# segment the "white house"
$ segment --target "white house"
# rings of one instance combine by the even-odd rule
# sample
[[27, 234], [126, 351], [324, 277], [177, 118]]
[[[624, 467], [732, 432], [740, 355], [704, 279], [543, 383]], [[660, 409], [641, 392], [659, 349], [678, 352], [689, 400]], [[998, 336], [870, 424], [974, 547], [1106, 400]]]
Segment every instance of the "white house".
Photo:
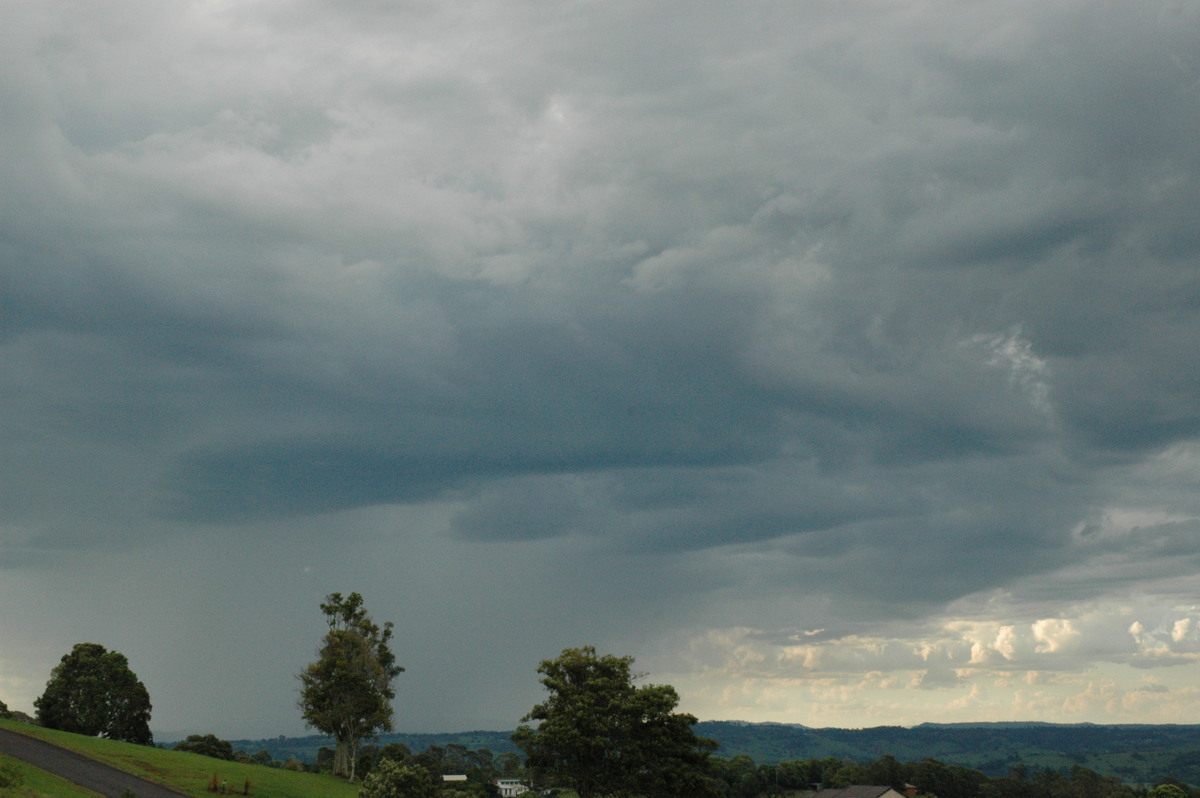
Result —
[[529, 786], [516, 779], [496, 779], [495, 783], [499, 790], [501, 798], [513, 798], [530, 790]]

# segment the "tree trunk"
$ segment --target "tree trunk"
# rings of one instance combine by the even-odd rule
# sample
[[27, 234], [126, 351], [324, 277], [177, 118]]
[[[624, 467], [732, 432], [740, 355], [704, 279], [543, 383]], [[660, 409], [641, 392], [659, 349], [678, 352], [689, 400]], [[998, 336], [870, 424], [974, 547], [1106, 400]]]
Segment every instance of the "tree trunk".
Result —
[[359, 738], [352, 736], [344, 737], [335, 737], [336, 743], [334, 758], [333, 775], [346, 778], [349, 782], [353, 783], [356, 776], [357, 754]]
[[337, 738], [336, 743], [333, 766], [333, 775], [350, 778], [351, 776], [351, 741], [347, 739]]

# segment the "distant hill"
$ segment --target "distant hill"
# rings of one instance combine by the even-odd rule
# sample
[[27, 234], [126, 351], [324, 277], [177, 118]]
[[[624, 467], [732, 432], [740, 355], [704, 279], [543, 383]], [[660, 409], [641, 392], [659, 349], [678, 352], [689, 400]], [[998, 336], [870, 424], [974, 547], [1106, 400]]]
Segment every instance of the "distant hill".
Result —
[[879, 727], [864, 729], [815, 729], [798, 726], [706, 720], [696, 725], [697, 733], [720, 742], [719, 755], [729, 757], [744, 753], [760, 764], [796, 759], [833, 757], [868, 763], [888, 753], [902, 761], [916, 761], [927, 757], [980, 770], [990, 776], [1005, 776], [1018, 762], [1030, 769], [1069, 769], [1074, 764], [1133, 783], [1149, 783], [1169, 774], [1190, 784], [1200, 784], [1200, 725], [1124, 725], [1017, 723], [924, 724], [914, 727]]
[[[366, 743], [381, 746], [394, 742], [402, 743], [414, 753], [423, 751], [434, 745], [443, 747], [450, 744], [459, 744], [470, 750], [488, 749], [495, 755], [519, 751], [511, 740], [512, 731], [469, 731], [457, 733], [394, 733], [382, 734], [375, 740], [371, 740]], [[230, 741], [235, 750], [242, 750], [252, 754], [265, 749], [270, 753], [273, 759], [284, 761], [290, 755], [303, 762], [315, 762], [317, 751], [323, 746], [334, 747], [333, 737], [312, 735], [304, 737], [282, 737], [255, 740], [245, 739]]]
[[[1074, 764], [1133, 783], [1152, 783], [1168, 774], [1192, 785], [1200, 785], [1200, 725], [1131, 725], [1061, 724], [1028, 722], [1006, 723], [923, 724], [912, 728], [889, 726], [864, 729], [810, 728], [798, 725], [733, 721], [703, 721], [696, 725], [697, 733], [719, 742], [718, 754], [729, 758], [744, 753], [760, 764], [800, 759], [833, 757], [867, 763], [889, 754], [904, 762], [930, 758], [974, 768], [992, 777], [1007, 775], [1015, 764], [1022, 763], [1031, 771], [1037, 769], [1069, 770]], [[507, 731], [473, 731], [458, 733], [382, 735], [377, 744], [401, 742], [414, 752], [455, 743], [475, 751], [484, 747], [495, 754], [516, 751]], [[313, 737], [231, 741], [235, 748], [253, 753], [266, 748], [276, 760], [290, 755], [304, 761], [314, 761], [318, 747], [333, 745], [329, 737]]]

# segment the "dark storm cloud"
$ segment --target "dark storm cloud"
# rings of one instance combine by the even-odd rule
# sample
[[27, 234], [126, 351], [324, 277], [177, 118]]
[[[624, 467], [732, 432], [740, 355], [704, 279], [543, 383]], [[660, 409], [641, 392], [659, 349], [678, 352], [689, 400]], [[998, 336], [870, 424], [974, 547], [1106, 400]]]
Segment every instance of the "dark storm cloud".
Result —
[[[483, 288], [465, 289], [440, 282], [429, 300], [454, 330], [428, 374], [414, 374], [400, 358], [390, 363], [387, 340], [375, 341], [378, 351], [353, 383], [336, 387], [314, 384], [304, 364], [286, 374], [264, 361], [256, 378], [267, 413], [276, 400], [300, 413], [336, 418], [342, 433], [332, 439], [297, 439], [285, 420], [264, 419], [261, 440], [188, 455], [177, 477], [184, 505], [204, 517], [207, 504], [234, 518], [244, 497], [251, 512], [288, 512], [426, 497], [486, 477], [676, 464], [708, 464], [756, 457], [776, 446], [770, 403], [744, 374], [737, 357], [748, 315], [745, 301], [696, 294], [641, 300], [634, 297], [604, 313], [583, 307], [542, 311], [528, 289]], [[192, 494], [189, 484], [205, 486]]]
[[[1200, 239], [1192, 213], [1200, 200], [1200, 17], [1188, 3], [1150, 3], [798, 4], [591, 4], [351, 4], [123, 4], [108, 14], [62, 2], [24, 11], [1, 36], [0, 248], [6, 471], [0, 557], [14, 571], [112, 545], [131, 549], [233, 531], [251, 541], [287, 532], [302, 548], [326, 546], [340, 519], [381, 512], [366, 540], [420, 541], [431, 563], [477, 545], [505, 569], [542, 545], [559, 559], [538, 564], [620, 592], [623, 601], [672, 604], [663, 628], [758, 625], [787, 640], [801, 610], [844, 637], [904, 621], [905, 635], [955, 601], [1019, 585], [1035, 618], [1049, 617], [1054, 596], [1079, 602], [1182, 573], [1195, 556], [1190, 444], [1200, 430], [1200, 373], [1193, 350], [1200, 321]], [[1013, 649], [999, 633], [975, 643], [992, 658], [1066, 645], [1074, 629], [1066, 622], [1033, 630]], [[917, 686], [949, 690], [963, 644], [927, 664]], [[543, 642], [557, 642], [571, 623], [556, 615]]]
[[[1145, 219], [1171, 225], [1161, 208], [1186, 203], [1194, 159], [1195, 92], [1186, 72], [1200, 55], [1180, 29], [1144, 13], [1109, 19], [1087, 9], [1078, 14], [1048, 12], [1016, 34], [1013, 52], [988, 43], [969, 14], [955, 14], [948, 24], [964, 38], [891, 43], [886, 55], [908, 61], [916, 81], [902, 88], [880, 71], [878, 59], [798, 49], [799, 90], [777, 81], [759, 89], [780, 101], [814, 89], [845, 94], [854, 86], [860, 127], [838, 163], [803, 174], [805, 153], [776, 175], [791, 200], [747, 203], [771, 158], [787, 152], [780, 140], [763, 139], [738, 170], [716, 161], [703, 173], [691, 148], [718, 147], [744, 123], [722, 112], [644, 175], [592, 172], [579, 153], [567, 152], [568, 191], [602, 178], [620, 195], [657, 200], [663, 218], [609, 221], [594, 255], [554, 250], [579, 224], [556, 218], [541, 234], [527, 222], [509, 255], [561, 263], [561, 277], [538, 271], [515, 286], [421, 274], [436, 242], [417, 243], [412, 265], [388, 265], [373, 308], [309, 293], [281, 264], [283, 229], [252, 225], [231, 207], [197, 206], [182, 192], [166, 200], [163, 232], [149, 233], [154, 217], [124, 221], [124, 231], [92, 221], [94, 240], [47, 235], [8, 250], [7, 335], [45, 329], [102, 342], [146, 361], [138, 370], [116, 367], [131, 391], [154, 391], [185, 367], [219, 417], [243, 420], [235, 435], [214, 431], [176, 452], [169, 482], [179, 515], [205, 518], [315, 511], [442, 495], [489, 478], [658, 467], [704, 467], [815, 459], [862, 483], [911, 461], [955, 464], [963, 457], [1017, 455], [1040, 438], [1122, 449], [1159, 445], [1194, 433], [1196, 391], [1185, 345], [1193, 280], [1184, 220], [1146, 241]], [[643, 109], [631, 103], [634, 82], [655, 71], [637, 37], [659, 28], [638, 12], [620, 33], [633, 59], [603, 49], [551, 52], [606, 82], [580, 91], [578, 105], [616, 110], [616, 119], [586, 118], [618, 136], [597, 152], [620, 166], [640, 164], [691, 115], [706, 116], [714, 98], [783, 132], [797, 111], [724, 92], [718, 74], [737, 84], [772, 75], [774, 38], [744, 19], [716, 52], [701, 45], [726, 20], [711, 8], [667, 44], [676, 66], [637, 91], [674, 99]], [[742, 525], [750, 538], [871, 519], [881, 508], [797, 511], [816, 492], [802, 482], [761, 490], [757, 518]], [[1008, 388], [1004, 366], [989, 369], [979, 336], [1002, 336], [1014, 325], [1053, 370], [1053, 420]], [[814, 245], [824, 276], [804, 295], [776, 297], [760, 268]], [[618, 255], [608, 237], [633, 227], [645, 243], [638, 255]], [[693, 522], [689, 511], [657, 519], [668, 542]], [[52, 73], [82, 54], [69, 47], [41, 54]], [[681, 203], [701, 225], [723, 225], [689, 234], [670, 208]], [[689, 540], [719, 543], [739, 525], [731, 520]], [[61, 129], [76, 138], [104, 126], [63, 119]], [[76, 207], [112, 224], [117, 216], [93, 201]], [[142, 206], [150, 195], [124, 189], [122, 202]], [[724, 68], [737, 54], [751, 61], [741, 74]], [[814, 130], [830, 122], [829, 108], [818, 108]], [[317, 250], [336, 242], [318, 225]], [[896, 135], [884, 149], [871, 142], [889, 130]], [[122, 141], [144, 137], [125, 125]]]

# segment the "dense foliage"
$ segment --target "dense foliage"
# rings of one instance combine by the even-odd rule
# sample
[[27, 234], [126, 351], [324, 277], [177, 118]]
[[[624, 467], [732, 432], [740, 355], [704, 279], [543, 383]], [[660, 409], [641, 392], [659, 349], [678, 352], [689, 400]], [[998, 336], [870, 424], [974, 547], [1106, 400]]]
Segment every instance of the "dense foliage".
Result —
[[436, 798], [438, 791], [430, 772], [418, 765], [404, 764], [385, 758], [364, 780], [359, 798]]
[[[1169, 776], [1157, 777], [1146, 785], [1130, 784], [1077, 765], [1069, 768], [1036, 768], [1017, 763], [1006, 775], [990, 776], [973, 769], [927, 757], [905, 763], [890, 755], [857, 761], [838, 757], [796, 759], [760, 764], [745, 754], [728, 757], [708, 756], [705, 772], [717, 789], [706, 794], [729, 798], [803, 798], [814, 786], [885, 785], [900, 787], [909, 784], [917, 786], [923, 796], [942, 798], [1200, 798], [1200, 792]], [[443, 775], [463, 774], [468, 780], [439, 786], [439, 798], [488, 798], [496, 795], [495, 779], [512, 776], [542, 789], [554, 786], [527, 770], [519, 756], [510, 752], [496, 754], [486, 748], [473, 750], [455, 742], [430, 746], [416, 754], [400, 741], [381, 745], [364, 745], [357, 759], [357, 772], [370, 775], [378, 770], [403, 765], [424, 770], [435, 787]], [[235, 761], [329, 773], [332, 768], [334, 751], [326, 746], [317, 751], [314, 762], [277, 761], [264, 749], [252, 756], [240, 750], [234, 752]], [[625, 791], [621, 798], [662, 793]], [[276, 738], [277, 743], [288, 745], [287, 738]]]
[[184, 751], [229, 761], [234, 760], [234, 751], [232, 745], [229, 741], [217, 738], [213, 733], [203, 735], [191, 735], [173, 746], [173, 750]]
[[21, 787], [24, 782], [24, 777], [20, 768], [16, 763], [0, 762], [0, 789], [8, 790]]
[[[720, 746], [715, 753], [728, 759], [743, 753], [758, 763], [769, 764], [796, 760], [832, 758], [865, 764], [889, 754], [902, 761], [918, 761], [929, 758], [974, 769], [991, 778], [1003, 777], [1023, 766], [1031, 773], [1046, 769], [1067, 773], [1075, 765], [1134, 784], [1153, 784], [1168, 774], [1190, 784], [1200, 784], [1200, 725], [1124, 725], [993, 723], [880, 727], [864, 729], [808, 728], [798, 726], [721, 721], [701, 721], [692, 728], [699, 736], [717, 740]], [[508, 731], [469, 731], [457, 733], [380, 733], [377, 745], [401, 742], [411, 751], [457, 747], [485, 749], [498, 755], [518, 751]], [[318, 748], [332, 744], [326, 735], [232, 741], [234, 746], [250, 752], [268, 748], [272, 757], [281, 761], [292, 755], [303, 762], [314, 762]]]
[[536, 706], [522, 719], [522, 723], [537, 722], [536, 728], [522, 724], [512, 738], [525, 753], [528, 767], [541, 779], [573, 788], [581, 798], [604, 795], [689, 796], [718, 795], [715, 782], [708, 776], [707, 760], [716, 743], [697, 737], [692, 728], [697, 721], [693, 716], [674, 712], [679, 697], [670, 685], [635, 686], [631, 657], [599, 656], [591, 646], [564, 650], [557, 659], [543, 661], [538, 670], [550, 697]]
[[1152, 783], [1166, 773], [1186, 781], [1200, 784], [1200, 725], [997, 723], [951, 724], [924, 724], [911, 728], [891, 726], [858, 729], [814, 728], [792, 725], [704, 720], [696, 725], [697, 733], [720, 741], [720, 753], [728, 758], [742, 753], [759, 762], [777, 762], [806, 758], [834, 758], [865, 762], [890, 754], [906, 762], [930, 758], [975, 769], [990, 777], [1002, 777], [1018, 766], [1066, 771], [1077, 765], [1132, 783]]
[[94, 643], [81, 643], [75, 645], [53, 670], [44, 692], [35, 702], [38, 722], [49, 728], [142, 744], [152, 744], [152, 736], [148, 725], [152, 707], [147, 689], [129, 667], [126, 656]]
[[798, 795], [817, 786], [842, 787], [867, 784], [892, 787], [902, 792], [908, 784], [915, 786], [920, 795], [941, 798], [1146, 798], [1148, 791], [1151, 798], [1200, 798], [1200, 792], [1169, 778], [1162, 779], [1156, 789], [1127, 784], [1115, 777], [1102, 775], [1081, 766], [1075, 766], [1065, 771], [1049, 769], [1032, 771], [1020, 765], [1005, 776], [989, 777], [976, 770], [928, 758], [912, 762], [901, 762], [888, 754], [871, 762], [859, 763], [833, 757], [818, 759], [791, 760], [773, 764], [756, 765], [749, 756], [740, 755], [727, 759], [713, 759], [715, 773], [723, 784], [725, 798], [753, 798]]
[[363, 605], [363, 597], [356, 592], [344, 597], [339, 593], [332, 593], [320, 606], [327, 619], [328, 629], [318, 653], [318, 659], [298, 675], [302, 685], [299, 703], [305, 721], [311, 726], [334, 737], [336, 744], [333, 774], [355, 780], [356, 753], [362, 739], [391, 728], [393, 681], [404, 669], [398, 665], [389, 645], [393, 626], [389, 621], [381, 627], [373, 622]]

